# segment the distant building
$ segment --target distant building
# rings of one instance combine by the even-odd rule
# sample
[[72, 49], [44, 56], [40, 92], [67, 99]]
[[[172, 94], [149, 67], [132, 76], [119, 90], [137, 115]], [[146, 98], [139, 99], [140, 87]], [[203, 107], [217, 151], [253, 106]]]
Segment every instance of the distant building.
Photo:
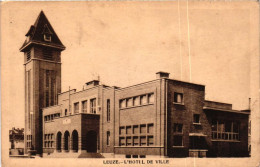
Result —
[[158, 72], [154, 80], [123, 88], [112, 86], [103, 85], [97, 80], [87, 82], [84, 90], [78, 92], [74, 89], [61, 93], [61, 61], [60, 54], [65, 48], [54, 31], [43, 12], [41, 12], [35, 23], [26, 34], [27, 39], [20, 50], [24, 52], [25, 74], [25, 102], [26, 106], [25, 121], [25, 153], [31, 148], [36, 150], [38, 154], [47, 153], [54, 157], [79, 157], [86, 156], [123, 157], [130, 158], [154, 156], [173, 157], [243, 157], [248, 156], [248, 118], [250, 112], [246, 111], [233, 110], [231, 104], [205, 100], [205, 86], [198, 84], [181, 81], [169, 78], [169, 72]]
[[16, 130], [14, 126], [11, 131], [10, 129], [9, 132], [9, 136], [10, 148], [9, 146], [10, 150], [10, 155], [20, 155], [24, 153], [24, 128], [21, 129], [17, 128]]

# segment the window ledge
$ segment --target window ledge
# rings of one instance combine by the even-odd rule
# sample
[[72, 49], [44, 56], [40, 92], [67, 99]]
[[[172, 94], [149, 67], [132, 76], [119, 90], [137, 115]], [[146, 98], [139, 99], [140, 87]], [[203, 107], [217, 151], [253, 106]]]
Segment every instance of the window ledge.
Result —
[[163, 148], [163, 146], [142, 146], [138, 145], [140, 146], [113, 146], [116, 148]]
[[201, 125], [201, 123], [193, 123], [193, 125]]
[[173, 102], [173, 104], [178, 105], [184, 106], [184, 103], [181, 103]]
[[184, 148], [184, 146], [171, 146], [174, 148]]
[[121, 110], [133, 108], [146, 106], [153, 105], [155, 104], [153, 103], [150, 103], [141, 105], [135, 106], [133, 106], [121, 108], [119, 109]]
[[213, 139], [210, 141], [217, 142], [241, 142], [238, 140], [229, 140], [217, 139]]

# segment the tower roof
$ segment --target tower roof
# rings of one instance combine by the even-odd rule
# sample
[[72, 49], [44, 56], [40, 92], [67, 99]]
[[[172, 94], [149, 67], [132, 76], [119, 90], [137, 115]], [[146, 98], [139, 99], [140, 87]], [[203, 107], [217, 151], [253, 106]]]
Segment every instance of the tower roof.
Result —
[[52, 27], [50, 23], [45, 15], [43, 11], [41, 11], [39, 15], [34, 24], [33, 26], [32, 24], [29, 30], [26, 34], [27, 38], [20, 49], [22, 52], [26, 50], [31, 44], [42, 45], [56, 48], [64, 51], [65, 47], [60, 40]]

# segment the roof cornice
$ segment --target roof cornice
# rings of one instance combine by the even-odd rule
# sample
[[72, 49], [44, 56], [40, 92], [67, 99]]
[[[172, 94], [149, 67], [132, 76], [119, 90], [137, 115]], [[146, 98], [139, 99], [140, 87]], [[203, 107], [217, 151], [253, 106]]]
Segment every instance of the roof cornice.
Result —
[[46, 46], [58, 49], [63, 50], [65, 50], [66, 47], [64, 46], [53, 44], [41, 43], [43, 42], [37, 41], [31, 41], [27, 43], [27, 44], [20, 48], [20, 50], [21, 52], [30, 45], [33, 44], [39, 45]]

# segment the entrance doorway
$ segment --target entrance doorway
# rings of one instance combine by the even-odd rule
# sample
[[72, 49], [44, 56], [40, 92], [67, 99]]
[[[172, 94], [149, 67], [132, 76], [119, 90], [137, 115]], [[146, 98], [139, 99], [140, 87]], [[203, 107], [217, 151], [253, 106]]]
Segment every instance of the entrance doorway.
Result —
[[67, 130], [64, 134], [64, 149], [65, 151], [69, 151], [69, 145], [70, 135], [68, 131]]
[[61, 140], [62, 136], [61, 132], [58, 132], [57, 135], [56, 145], [56, 149], [59, 153], [61, 150]]
[[78, 152], [78, 133], [75, 129], [72, 133], [72, 149], [74, 152]]
[[94, 131], [89, 131], [87, 132], [86, 141], [86, 146], [87, 152], [97, 152], [97, 133]]

